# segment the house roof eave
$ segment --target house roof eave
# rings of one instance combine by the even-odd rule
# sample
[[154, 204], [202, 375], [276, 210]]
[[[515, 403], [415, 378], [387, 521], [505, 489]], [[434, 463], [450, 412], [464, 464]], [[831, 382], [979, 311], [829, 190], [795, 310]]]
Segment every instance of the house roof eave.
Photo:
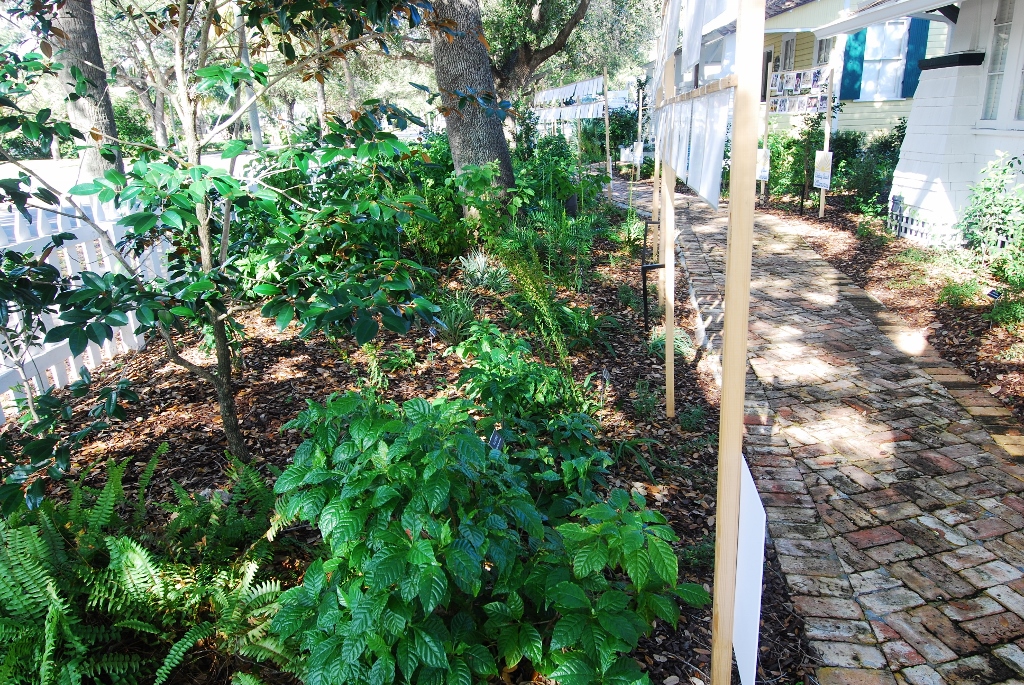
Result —
[[950, 4], [949, 0], [894, 0], [886, 2], [877, 2], [849, 16], [844, 17], [814, 29], [814, 33], [819, 40], [842, 34], [854, 33], [869, 26], [882, 23], [886, 21], [920, 13], [931, 11]]

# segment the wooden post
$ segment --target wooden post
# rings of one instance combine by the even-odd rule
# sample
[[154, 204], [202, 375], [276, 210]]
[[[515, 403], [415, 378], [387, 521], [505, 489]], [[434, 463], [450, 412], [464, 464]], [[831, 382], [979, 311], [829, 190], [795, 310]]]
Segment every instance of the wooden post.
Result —
[[[828, 152], [830, 148], [830, 143], [832, 119], [832, 99], [834, 70], [830, 70], [827, 91], [827, 112], [826, 119], [824, 123], [824, 151]], [[819, 218], [824, 218], [826, 198], [826, 193], [825, 189], [820, 189]]]
[[[765, 93], [765, 101], [764, 105], [765, 109], [764, 125], [762, 139], [762, 145], [766, 155], [770, 154], [768, 150], [769, 120], [771, 92], [771, 84], [773, 72], [773, 60], [769, 60], [767, 72], [767, 77]], [[767, 198], [767, 193], [768, 181], [760, 181], [761, 195]]]
[[730, 222], [726, 259], [726, 282], [725, 291], [716, 524], [716, 542], [712, 629], [711, 685], [727, 685], [731, 682], [741, 480], [743, 461], [744, 407], [751, 265], [755, 201], [757, 141], [759, 94], [763, 60], [765, 0], [739, 0], [737, 23], [735, 58], [737, 84], [734, 96], [730, 190]]
[[[664, 264], [659, 281], [661, 287], [660, 300], [664, 307], [666, 415], [669, 419], [675, 416], [674, 377], [674, 314], [675, 292], [675, 259], [674, 192], [677, 176], [674, 167], [669, 162], [663, 162], [661, 180], [661, 200], [662, 204], [661, 219], [659, 225], [661, 250], [660, 261]], [[661, 103], [675, 96], [676, 85], [675, 76], [675, 57], [674, 52], [666, 64], [661, 86]]]
[[638, 183], [640, 179], [640, 175], [643, 158], [642, 116], [643, 108], [643, 88], [638, 88], [638, 98], [637, 102], [638, 110], [637, 119], [638, 117], [637, 128], [638, 132], [637, 137], [637, 141], [640, 145], [639, 152], [639, 157], [636, 157], [637, 150], [634, 148], [635, 162], [636, 167], [635, 172], [635, 179]]
[[610, 103], [608, 93], [608, 78], [607, 69], [603, 68], [603, 83], [605, 106], [604, 105], [605, 136], [607, 159], [607, 173], [609, 178], [608, 193], [609, 202], [613, 201], [613, 173], [612, 152], [610, 146]]

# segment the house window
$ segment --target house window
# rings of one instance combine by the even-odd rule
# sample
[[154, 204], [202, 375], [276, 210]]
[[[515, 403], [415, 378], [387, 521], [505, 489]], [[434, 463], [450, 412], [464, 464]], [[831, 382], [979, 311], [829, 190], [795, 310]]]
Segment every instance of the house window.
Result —
[[1011, 22], [1014, 8], [1014, 0], [1000, 0], [994, 22], [994, 31], [991, 50], [988, 59], [988, 71], [985, 97], [982, 115], [982, 119], [991, 120], [998, 118], [999, 102], [1010, 43]]
[[795, 65], [795, 47], [796, 37], [783, 41], [782, 48], [782, 71], [790, 71], [794, 69]]
[[867, 27], [861, 87], [860, 100], [878, 100], [897, 99], [901, 97], [909, 23], [908, 19], [900, 19]]
[[831, 52], [835, 45], [836, 37], [825, 39], [820, 39], [816, 41], [816, 47], [815, 54], [816, 58], [815, 63], [817, 65], [824, 65], [830, 63]]

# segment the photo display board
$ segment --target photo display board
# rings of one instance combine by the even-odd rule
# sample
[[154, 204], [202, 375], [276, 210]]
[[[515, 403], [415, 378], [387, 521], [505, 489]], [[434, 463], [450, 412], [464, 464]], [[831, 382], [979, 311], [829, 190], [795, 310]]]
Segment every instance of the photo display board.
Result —
[[768, 100], [769, 112], [773, 114], [792, 114], [825, 113], [828, 109], [828, 88], [829, 72], [827, 67], [817, 67], [812, 69], [805, 70], [773, 73], [768, 90]]

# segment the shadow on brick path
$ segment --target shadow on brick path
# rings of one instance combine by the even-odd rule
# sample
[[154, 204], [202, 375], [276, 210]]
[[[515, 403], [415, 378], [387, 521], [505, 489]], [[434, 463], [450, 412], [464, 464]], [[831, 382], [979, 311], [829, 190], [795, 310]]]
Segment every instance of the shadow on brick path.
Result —
[[[970, 685], [1017, 684], [1024, 674], [1024, 435], [1009, 411], [952, 364], [944, 362], [918, 331], [907, 328], [875, 299], [822, 259], [800, 238], [798, 225], [759, 213], [756, 222], [751, 289], [747, 386], [745, 453], [768, 514], [768, 526], [797, 611], [805, 620], [806, 636], [821, 662], [816, 675], [821, 685], [932, 684]], [[699, 316], [697, 333], [713, 368], [720, 341], [728, 210], [715, 212], [696, 199], [676, 194], [678, 251]], [[650, 184], [633, 187], [633, 205], [642, 210], [650, 208]], [[616, 200], [629, 201], [626, 184], [616, 182]]]

